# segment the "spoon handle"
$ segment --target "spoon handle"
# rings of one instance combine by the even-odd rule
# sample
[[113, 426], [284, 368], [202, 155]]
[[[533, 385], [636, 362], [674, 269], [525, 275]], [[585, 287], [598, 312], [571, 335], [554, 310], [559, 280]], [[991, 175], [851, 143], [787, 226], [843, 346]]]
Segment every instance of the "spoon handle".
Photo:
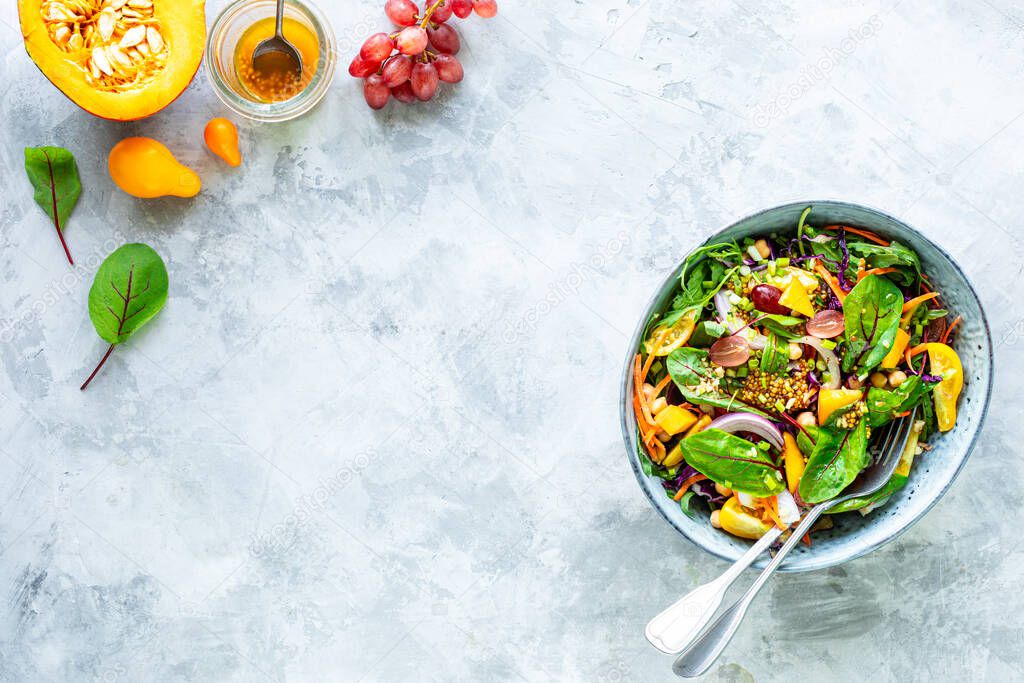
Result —
[[649, 622], [645, 630], [646, 637], [653, 646], [667, 654], [674, 654], [681, 651], [710, 619], [720, 605], [726, 591], [745, 569], [755, 560], [781, 535], [782, 531], [775, 527], [755, 543], [728, 569], [719, 577], [696, 588], [660, 613]]
[[284, 7], [284, 0], [277, 0], [276, 13], [275, 35], [280, 38], [283, 38], [283, 29]]
[[678, 676], [689, 678], [698, 676], [706, 671], [714, 662], [725, 648], [740, 625], [750, 604], [761, 588], [788, 554], [798, 543], [823, 512], [830, 508], [835, 501], [831, 501], [812, 508], [793, 532], [790, 537], [742, 597], [727, 610], [679, 655], [673, 666], [673, 670]]

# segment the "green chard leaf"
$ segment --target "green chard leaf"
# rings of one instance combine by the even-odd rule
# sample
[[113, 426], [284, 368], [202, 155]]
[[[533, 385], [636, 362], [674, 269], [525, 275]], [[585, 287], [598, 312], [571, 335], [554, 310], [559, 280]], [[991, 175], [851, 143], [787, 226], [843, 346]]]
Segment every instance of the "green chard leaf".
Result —
[[866, 395], [867, 414], [868, 424], [873, 428], [879, 427], [889, 422], [899, 413], [909, 410], [923, 401], [929, 392], [929, 386], [916, 375], [911, 375], [898, 387], [891, 390], [873, 387], [869, 388]]
[[685, 398], [692, 403], [711, 405], [733, 411], [743, 411], [765, 416], [763, 412], [738, 400], [722, 392], [719, 386], [719, 378], [712, 367], [706, 349], [690, 347], [682, 347], [668, 354], [666, 361], [666, 370]]
[[100, 265], [89, 293], [88, 304], [90, 318], [99, 336], [111, 345], [102, 360], [81, 388], [85, 389], [108, 358], [114, 347], [127, 339], [156, 315], [165, 304], [168, 291], [168, 275], [163, 260], [150, 246], [135, 243], [124, 245], [115, 251]]
[[826, 428], [818, 428], [816, 436], [816, 441], [799, 484], [799, 496], [807, 503], [818, 503], [833, 498], [843, 491], [870, 462], [867, 449], [866, 423], [861, 419], [853, 430], [833, 430]]
[[842, 368], [845, 372], [857, 371], [861, 375], [865, 375], [883, 360], [895, 342], [902, 310], [903, 297], [898, 287], [887, 279], [876, 275], [869, 275], [861, 280], [848, 294], [843, 304], [845, 331], [848, 347], [843, 357]]
[[43, 146], [32, 148], [25, 148], [25, 168], [29, 179], [34, 188], [34, 199], [49, 217], [53, 223], [69, 263], [73, 265], [73, 261], [63, 234], [68, 219], [81, 193], [81, 184], [74, 157], [68, 150], [58, 147]]
[[746, 440], [716, 428], [710, 428], [687, 437], [680, 442], [686, 463], [712, 480], [737, 491], [760, 497], [778, 494], [784, 487], [780, 468], [775, 465], [767, 453]]
[[896, 468], [890, 480], [880, 489], [873, 494], [850, 499], [829, 509], [826, 514], [836, 514], [860, 509], [883, 500], [902, 488], [907, 483], [912, 465], [916, 454], [923, 423], [917, 420], [912, 428], [908, 439]]
[[763, 373], [778, 374], [784, 372], [788, 361], [788, 344], [785, 342], [780, 342], [779, 336], [773, 332], [769, 332], [764, 350], [763, 349], [760, 361], [760, 369]]

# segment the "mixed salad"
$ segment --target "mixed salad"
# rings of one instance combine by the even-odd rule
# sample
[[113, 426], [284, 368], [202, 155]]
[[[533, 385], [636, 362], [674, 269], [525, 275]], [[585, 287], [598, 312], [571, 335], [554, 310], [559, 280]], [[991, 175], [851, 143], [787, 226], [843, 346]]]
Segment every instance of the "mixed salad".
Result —
[[[699, 515], [699, 499], [710, 508], [710, 524], [738, 537], [758, 539], [775, 525], [788, 529], [811, 505], [837, 497], [871, 461], [872, 431], [919, 408], [909, 439], [893, 478], [877, 493], [841, 503], [830, 511], [868, 513], [885, 503], [908, 479], [916, 456], [928, 450], [931, 436], [954, 428], [963, 377], [961, 362], [950, 344], [961, 318], [951, 318], [912, 249], [859, 227], [810, 224], [810, 207], [803, 212], [794, 231], [703, 246], [686, 259], [670, 309], [651, 317], [634, 361], [632, 405], [637, 422], [640, 457], [647, 474], [661, 477], [666, 492], [691, 516]], [[826, 516], [811, 531], [832, 526], [831, 518]]]

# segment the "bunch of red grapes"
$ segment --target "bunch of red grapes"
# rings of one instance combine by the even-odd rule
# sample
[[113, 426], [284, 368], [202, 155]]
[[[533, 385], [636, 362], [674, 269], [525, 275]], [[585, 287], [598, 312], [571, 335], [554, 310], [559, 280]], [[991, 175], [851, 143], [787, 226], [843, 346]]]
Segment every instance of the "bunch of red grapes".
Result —
[[371, 35], [364, 43], [349, 67], [350, 76], [364, 79], [364, 96], [371, 109], [382, 109], [392, 96], [401, 102], [427, 101], [434, 97], [440, 81], [456, 83], [463, 79], [463, 67], [455, 56], [460, 51], [460, 39], [456, 32], [447, 22], [452, 15], [464, 19], [474, 12], [483, 18], [491, 18], [497, 14], [497, 0], [433, 0], [422, 16], [413, 0], [385, 0], [385, 13], [395, 25], [403, 28], [392, 34], [382, 32]]

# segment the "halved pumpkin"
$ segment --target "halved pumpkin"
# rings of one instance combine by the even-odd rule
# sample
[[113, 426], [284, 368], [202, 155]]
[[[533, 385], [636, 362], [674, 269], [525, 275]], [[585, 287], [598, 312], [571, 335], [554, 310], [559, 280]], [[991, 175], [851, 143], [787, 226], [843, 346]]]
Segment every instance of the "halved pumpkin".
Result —
[[206, 31], [204, 0], [18, 0], [19, 16], [27, 52], [46, 77], [77, 105], [97, 116], [115, 120], [134, 120], [158, 112], [174, 100], [189, 84], [199, 68], [204, 48]]

